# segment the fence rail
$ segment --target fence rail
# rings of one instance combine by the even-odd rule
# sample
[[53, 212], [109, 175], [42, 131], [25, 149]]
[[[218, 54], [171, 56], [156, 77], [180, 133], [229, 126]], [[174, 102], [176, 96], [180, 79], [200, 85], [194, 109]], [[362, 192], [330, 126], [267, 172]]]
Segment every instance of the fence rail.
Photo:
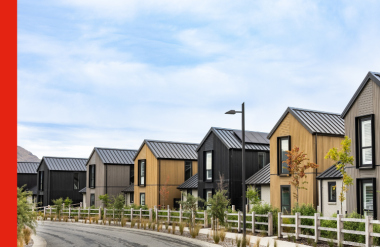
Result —
[[[251, 224], [251, 228], [246, 228], [247, 230], [251, 230], [253, 234], [254, 233], [258, 232], [260, 233], [264, 232], [268, 234], [268, 236], [272, 236], [273, 234], [273, 216], [271, 212], [267, 214], [255, 214], [255, 212], [246, 215], [246, 217], [251, 217], [251, 219], [250, 220], [246, 219], [246, 224]], [[242, 212], [238, 211], [240, 212], [235, 213], [231, 213], [225, 212], [226, 217], [225, 222], [230, 223], [237, 223], [237, 227], [230, 227], [233, 229], [237, 229], [238, 232], [242, 231], [243, 224], [243, 217]], [[257, 221], [256, 219], [258, 218], [268, 218], [267, 222], [261, 221]], [[228, 219], [228, 216], [237, 216], [238, 220], [234, 220]], [[267, 226], [267, 230], [257, 229], [261, 225]]]

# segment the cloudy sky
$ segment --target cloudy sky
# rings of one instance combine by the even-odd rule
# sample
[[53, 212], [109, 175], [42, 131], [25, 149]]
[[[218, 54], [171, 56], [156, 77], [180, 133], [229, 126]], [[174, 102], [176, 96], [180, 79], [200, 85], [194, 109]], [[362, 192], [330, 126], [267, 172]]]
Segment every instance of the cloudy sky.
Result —
[[368, 71], [380, 71], [380, 1], [333, 1], [281, 0], [277, 1], [169, 0], [70, 0], [50, 1], [18, 0], [18, 144], [39, 156], [88, 157], [93, 146], [138, 149], [144, 139], [153, 139], [188, 142], [200, 142], [211, 126], [231, 128], [240, 128], [240, 115], [224, 115], [227, 110], [240, 108], [243, 101], [246, 105], [246, 129], [269, 132], [284, 111], [289, 106], [341, 113]]

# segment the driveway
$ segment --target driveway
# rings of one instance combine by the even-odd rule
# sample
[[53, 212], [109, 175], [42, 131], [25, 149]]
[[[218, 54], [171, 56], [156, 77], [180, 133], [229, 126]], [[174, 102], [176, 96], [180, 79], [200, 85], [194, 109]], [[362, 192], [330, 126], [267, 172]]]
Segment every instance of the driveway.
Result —
[[80, 247], [97, 246], [101, 246], [116, 247], [114, 246], [143, 247], [151, 246], [158, 247], [164, 247], [171, 246], [180, 247], [185, 246], [192, 247], [215, 246], [215, 245], [200, 241], [182, 237], [176, 237], [169, 234], [160, 234], [155, 232], [117, 227], [94, 225], [78, 223], [52, 222], [44, 221], [39, 223], [37, 230], [37, 235], [45, 239], [48, 247], [65, 246], [76, 246]]

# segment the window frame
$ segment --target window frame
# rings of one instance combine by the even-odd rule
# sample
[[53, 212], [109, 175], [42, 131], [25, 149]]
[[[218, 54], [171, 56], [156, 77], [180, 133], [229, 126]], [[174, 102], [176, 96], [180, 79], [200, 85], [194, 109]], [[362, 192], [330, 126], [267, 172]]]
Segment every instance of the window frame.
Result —
[[373, 189], [373, 218], [376, 219], [377, 219], [377, 199], [376, 182], [376, 178], [372, 177], [368, 178], [357, 178], [356, 184], [357, 188], [356, 189], [357, 209], [357, 213], [361, 215], [364, 215], [364, 211], [363, 194], [363, 183], [372, 183]]
[[[280, 200], [281, 208], [281, 212], [284, 213], [286, 212], [283, 212], [283, 196], [282, 189], [286, 187], [289, 188], [289, 211], [286, 213], [291, 213], [291, 186], [289, 185], [280, 185], [280, 190], [281, 202]], [[287, 206], [286, 204], [285, 206]]]
[[[204, 167], [205, 174], [204, 179], [205, 182], [213, 182], [214, 160], [213, 153], [215, 153], [211, 150], [207, 151], [205, 151], [204, 154], [204, 162], [205, 166]], [[207, 169], [207, 154], [210, 153], [211, 155], [211, 178], [209, 179], [207, 175], [207, 171], [210, 169]]]
[[[94, 188], [96, 187], [96, 168], [95, 164], [91, 164], [90, 166], [89, 164], [89, 188], [93, 189]], [[92, 175], [93, 173], [93, 177]]]
[[212, 189], [206, 189], [204, 190], [205, 192], [205, 200], [206, 208], [209, 209], [210, 208], [209, 204], [207, 204], [208, 199], [207, 196], [210, 191], [211, 193], [211, 199], [214, 194], [214, 190]]
[[134, 203], [134, 192], [131, 192], [129, 196], [130, 197], [130, 201], [129, 199], [130, 203]]
[[[193, 175], [192, 171], [193, 165], [191, 160], [185, 160], [184, 163], [184, 181], [185, 181], [192, 177]], [[187, 163], [190, 163], [190, 175], [187, 179], [186, 176], [186, 167]]]
[[290, 176], [290, 174], [288, 173], [283, 173], [282, 170], [282, 164], [281, 149], [282, 145], [281, 144], [281, 140], [286, 139], [288, 139], [288, 146], [289, 152], [291, 149], [291, 137], [290, 135], [288, 136], [283, 136], [277, 137], [277, 175], [284, 176]]
[[[355, 139], [356, 148], [355, 152], [356, 156], [356, 168], [359, 169], [373, 169], [375, 168], [376, 160], [376, 151], [375, 144], [376, 140], [375, 135], [375, 119], [374, 114], [371, 114], [367, 115], [359, 116], [355, 117]], [[362, 144], [362, 124], [360, 123], [365, 120], [371, 120], [371, 147], [363, 147]], [[372, 164], [363, 164], [362, 155], [362, 150], [366, 148], [371, 148], [372, 154]]]
[[90, 207], [95, 205], [95, 193], [91, 193], [90, 196]]
[[[146, 204], [146, 200], [145, 193], [140, 193], [140, 206], [145, 206]], [[141, 200], [143, 195], [144, 199], [144, 204], [142, 204], [142, 200]]]
[[[80, 189], [80, 185], [79, 174], [78, 172], [74, 172], [73, 175], [73, 190], [75, 190], [75, 191]], [[78, 185], [76, 190], [75, 186], [75, 177], [77, 177], [77, 179]]]
[[[328, 183], [328, 202], [335, 203], [337, 202], [337, 196], [336, 198], [337, 193], [336, 192], [337, 192], [337, 188], [336, 183], [335, 181], [331, 181], [329, 182]], [[335, 200], [332, 200], [331, 195], [332, 197], [330, 187], [333, 187], [331, 186], [335, 186], [335, 196]]]
[[[142, 160], [138, 160], [138, 186], [143, 187], [147, 186], [146, 185], [146, 172], [147, 168], [146, 159], [140, 159]], [[144, 182], [142, 185], [141, 180], [142, 176], [141, 175], [141, 163], [144, 162]]]
[[[265, 152], [258, 152], [258, 166], [259, 170], [263, 168], [266, 164], [265, 165], [266, 161], [267, 156], [266, 158], [267, 153]], [[260, 155], [263, 155], [263, 162], [262, 167], [260, 167]]]
[[134, 166], [131, 166], [130, 169], [130, 184], [129, 182], [130, 185], [134, 183]]

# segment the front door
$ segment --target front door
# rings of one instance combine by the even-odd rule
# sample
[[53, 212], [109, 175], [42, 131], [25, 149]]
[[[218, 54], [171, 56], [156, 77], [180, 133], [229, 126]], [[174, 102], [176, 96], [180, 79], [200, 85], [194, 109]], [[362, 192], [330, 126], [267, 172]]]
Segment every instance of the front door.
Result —
[[291, 200], [290, 189], [290, 185], [282, 185], [281, 187], [280, 185], [281, 197], [281, 209], [282, 213], [286, 214], [290, 214], [291, 212]]

